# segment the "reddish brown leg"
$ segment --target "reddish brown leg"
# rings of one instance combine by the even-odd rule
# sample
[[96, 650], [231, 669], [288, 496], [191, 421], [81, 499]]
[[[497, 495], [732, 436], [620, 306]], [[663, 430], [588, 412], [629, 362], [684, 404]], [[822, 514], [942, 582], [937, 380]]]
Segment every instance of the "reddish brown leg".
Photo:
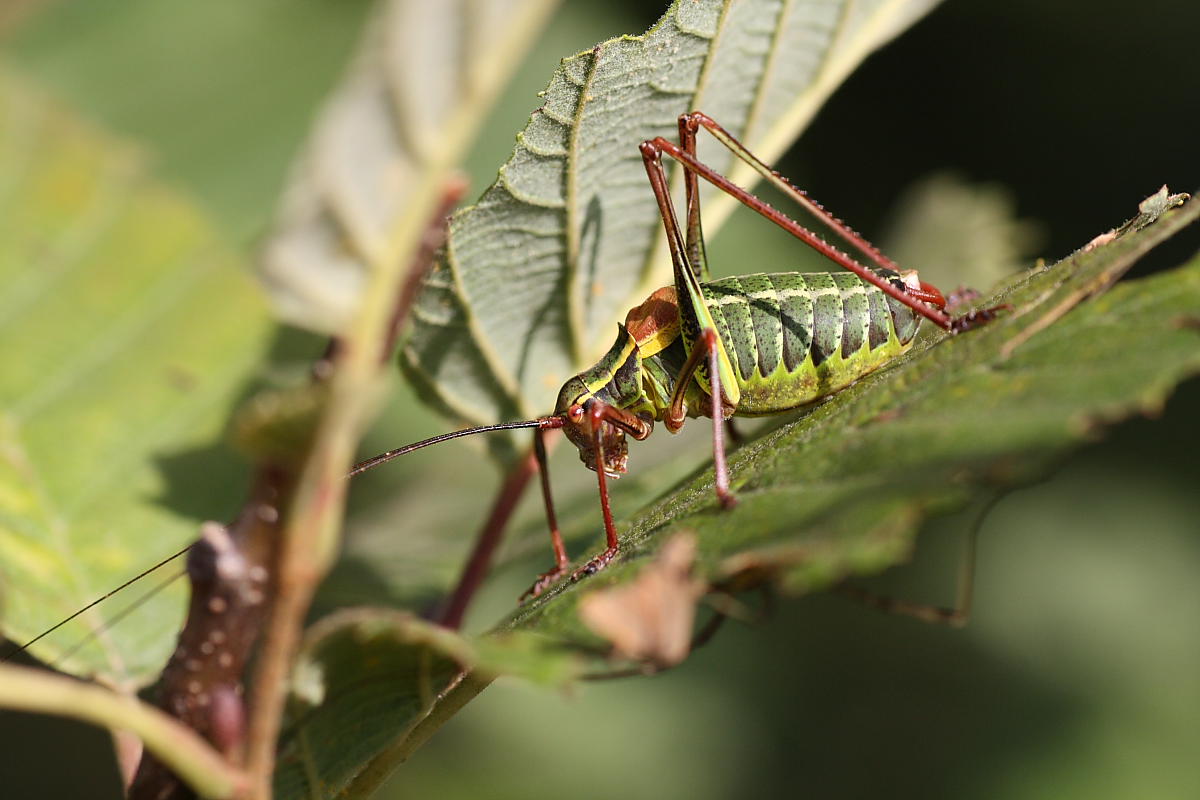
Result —
[[569, 560], [555, 513], [551, 491], [549, 473], [543, 431], [534, 430], [534, 450], [538, 467], [546, 515], [551, 538], [555, 561], [555, 567], [541, 574], [535, 582], [520, 598], [521, 603], [529, 598], [538, 596], [551, 585], [566, 575], [569, 567]]
[[607, 549], [572, 574], [573, 580], [585, 575], [593, 574], [606, 566], [616, 555], [619, 549], [619, 542], [613, 521], [607, 484], [606, 461], [604, 447], [604, 425], [609, 424], [639, 441], [647, 438], [653, 430], [653, 424], [630, 412], [593, 398], [584, 407], [591, 430], [595, 463], [594, 468], [598, 477], [599, 494], [606, 535]]
[[906, 290], [908, 294], [939, 309], [945, 310], [947, 306], [947, 301], [942, 292], [932, 285], [920, 280], [918, 289], [908, 286]]
[[663, 421], [669, 431], [678, 431], [684, 424], [686, 412], [684, 401], [686, 387], [691, 383], [700, 364], [706, 362], [709, 374], [711, 405], [710, 412], [713, 422], [713, 439], [715, 482], [715, 491], [722, 506], [727, 509], [736, 505], [736, 499], [730, 490], [724, 443], [724, 410], [720, 399], [722, 395], [719, 370], [716, 332], [710, 328], [704, 328], [679, 374], [671, 404]]
[[719, 501], [724, 509], [732, 509], [738, 501], [729, 488], [729, 481], [724, 440], [724, 412], [720, 398], [722, 397], [718, 359], [719, 353], [716, 343], [716, 333], [711, 328], [702, 331], [701, 340], [708, 355], [708, 364], [711, 393], [711, 414], [713, 422], [713, 442], [715, 478], [714, 487]]
[[903, 290], [898, 288], [849, 256], [830, 245], [818, 236], [760, 199], [738, 186], [685, 152], [679, 146], [659, 136], [649, 143], [657, 152], [670, 156], [733, 197], [747, 207], [776, 224], [833, 262], [852, 272], [890, 296], [909, 306], [941, 327], [950, 330], [951, 324], [949, 317], [942, 312], [914, 299]]
[[[720, 353], [716, 331], [707, 327], [702, 330], [678, 376], [675, 388], [664, 422], [669, 431], [676, 432], [683, 426], [686, 417], [685, 400], [686, 392], [701, 364], [707, 362], [712, 402], [710, 412], [713, 422], [715, 490], [723, 508], [730, 508], [737, 503], [730, 491], [725, 457], [724, 438], [725, 399], [721, 386], [719, 371]], [[682, 274], [690, 270], [695, 275], [695, 257], [703, 257], [702, 246], [694, 240], [700, 236], [699, 199], [694, 173], [685, 170], [685, 183], [689, 221], [687, 240], [683, 241], [672, 206], [661, 159], [662, 149], [655, 145], [663, 139], [657, 139], [650, 142], [644, 142], [641, 148], [647, 174], [656, 197], [675, 268], [677, 288], [682, 286]], [[680, 138], [692, 152], [695, 147], [695, 128], [682, 116], [679, 122]], [[699, 322], [692, 316], [692, 323]]]
[[612, 516], [606, 476], [602, 431], [602, 426], [608, 418], [610, 405], [594, 399], [588, 411], [593, 434], [595, 457], [595, 469], [598, 476], [599, 495], [606, 535], [606, 549], [572, 574], [573, 579], [593, 574], [604, 568], [619, 552], [619, 544]]
[[1012, 304], [1002, 304], [995, 307], [973, 310], [952, 319], [950, 329], [954, 333], [964, 332], [983, 325], [999, 317], [1001, 312], [1012, 311]]
[[[914, 297], [952, 314], [956, 308], [971, 302], [980, 296], [977, 291], [967, 288], [961, 288], [951, 293], [949, 297], [943, 296], [942, 292], [930, 284], [920, 280], [919, 288], [907, 287], [906, 292]], [[951, 317], [951, 332], [961, 332], [976, 327], [991, 321], [999, 316], [999, 312], [1012, 310], [1011, 304], [1002, 304], [995, 307], [969, 311], [963, 314]]]
[[[686, 225], [686, 251], [687, 257], [700, 281], [709, 281], [709, 272], [702, 229], [697, 175], [690, 170], [684, 170]], [[697, 128], [687, 115], [681, 115], [678, 121], [679, 142], [683, 151], [696, 158], [696, 136]]]
[[[793, 186], [782, 176], [759, 159], [719, 124], [702, 112], [696, 111], [681, 116], [680, 123], [681, 127], [685, 125], [694, 132], [703, 127], [716, 139], [773, 185], [799, 205], [812, 216], [824, 224], [847, 243], [856, 248], [881, 268], [900, 271], [900, 267], [865, 238], [808, 196], [806, 192]], [[695, 157], [695, 146], [691, 150], [683, 149]]]
[[[979, 292], [969, 288], [959, 288], [946, 297], [935, 287], [921, 280], [918, 288], [908, 287], [907, 292], [914, 297], [952, 314], [956, 308], [971, 302], [980, 296]], [[993, 320], [999, 316], [999, 312], [1012, 310], [1011, 304], [1003, 304], [994, 307], [969, 311], [951, 318], [951, 331], [960, 332], [982, 325]]]

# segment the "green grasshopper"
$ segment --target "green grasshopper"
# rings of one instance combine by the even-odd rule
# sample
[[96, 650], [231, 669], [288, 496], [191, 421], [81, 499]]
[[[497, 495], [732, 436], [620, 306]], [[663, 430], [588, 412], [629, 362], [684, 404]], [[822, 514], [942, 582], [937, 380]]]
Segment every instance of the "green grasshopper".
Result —
[[[487, 431], [532, 428], [555, 561], [554, 567], [539, 577], [526, 595], [537, 595], [570, 572], [570, 562], [556, 521], [546, 465], [545, 431], [560, 428], [576, 447], [584, 464], [597, 473], [607, 548], [571, 574], [573, 579], [599, 571], [614, 559], [620, 547], [610, 508], [607, 480], [627, 471], [627, 435], [639, 441], [649, 437], [657, 420], [676, 433], [688, 417], [711, 417], [716, 497], [724, 509], [735, 505], [725, 458], [724, 421], [733, 416], [767, 416], [800, 408], [833, 394], [910, 349], [922, 317], [951, 332], [960, 332], [993, 319], [1004, 306], [949, 317], [943, 294], [894, 262], [749, 152], [741, 143], [705, 114], [695, 111], [678, 118], [679, 144], [660, 137], [641, 143], [640, 152], [661, 215], [673, 265], [674, 281], [629, 312], [614, 344], [596, 365], [569, 379], [560, 390], [553, 414], [536, 419], [463, 429], [381, 454], [354, 467], [351, 476], [421, 447]], [[698, 178], [703, 178], [849, 272], [756, 274], [710, 281], [701, 224]], [[696, 136], [702, 128], [869, 260], [874, 267], [866, 267], [697, 159]], [[684, 168], [686, 231], [681, 230], [668, 189], [662, 156], [667, 155]]]

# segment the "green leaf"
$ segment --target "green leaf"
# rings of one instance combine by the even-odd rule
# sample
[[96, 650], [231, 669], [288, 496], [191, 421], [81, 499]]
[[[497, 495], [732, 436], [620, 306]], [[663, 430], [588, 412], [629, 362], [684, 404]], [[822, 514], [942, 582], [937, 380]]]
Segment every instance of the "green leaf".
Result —
[[[636, 145], [657, 135], [675, 137], [677, 115], [696, 108], [708, 112], [769, 163], [799, 134], [828, 94], [863, 57], [907, 27], [935, 4], [929, 0], [844, 2], [678, 0], [646, 35], [615, 38], [563, 61], [495, 184], [471, 207], [454, 217], [444, 259], [424, 283], [402, 362], [413, 380], [446, 411], [480, 424], [546, 413], [562, 381], [609, 345], [616, 319], [669, 276], [660, 222]], [[706, 209], [705, 229], [712, 232], [732, 205], [716, 196]], [[700, 156], [722, 170], [731, 160], [714, 142], [702, 140]], [[731, 177], [746, 183], [749, 177], [736, 169]]]
[[328, 616], [309, 630], [293, 679], [293, 701], [275, 775], [276, 798], [367, 797], [393, 767], [407, 758], [438, 726], [491, 682], [492, 676], [499, 673], [519, 675], [543, 683], [559, 684], [577, 674], [576, 659], [566, 652], [550, 653], [541, 638], [519, 633], [475, 642], [404, 612], [373, 609], [353, 609]]
[[[620, 558], [596, 576], [552, 588], [483, 638], [465, 639], [393, 612], [352, 611], [325, 620], [306, 647], [296, 690], [310, 705], [295, 707], [277, 785], [282, 796], [364, 796], [499, 673], [556, 683], [578, 677], [584, 664], [610, 671], [609, 644], [584, 622], [580, 602], [608, 594], [607, 619], [645, 646], [650, 661], [632, 668], [650, 670], [672, 662], [674, 646], [690, 618], [685, 606], [703, 587], [742, 588], [768, 581], [794, 593], [818, 591], [850, 575], [870, 574], [906, 560], [921, 521], [1040, 475], [1070, 448], [1095, 437], [1098, 428], [1134, 413], [1155, 413], [1177, 382], [1200, 370], [1200, 260], [1159, 276], [1105, 289], [1146, 252], [1200, 216], [1200, 203], [1193, 203], [1143, 230], [1022, 275], [986, 303], [1009, 302], [1015, 310], [985, 327], [955, 337], [937, 333], [921, 340], [911, 353], [796, 420], [734, 451], [729, 464], [740, 504], [726, 513], [715, 503], [710, 467], [622, 525]], [[673, 540], [689, 542], [687, 557], [662, 558], [663, 547]], [[690, 561], [692, 534], [698, 546], [691, 581], [678, 571]]]
[[323, 620], [309, 630], [293, 679], [293, 703], [288, 715], [300, 722], [281, 745], [275, 773], [275, 793], [278, 798], [337, 796], [362, 768], [363, 754], [382, 751], [398, 730], [406, 735], [430, 710], [436, 697], [457, 680], [471, 659], [471, 648], [458, 635], [400, 612], [347, 611]]
[[556, 3], [552, 0], [497, 0], [425, 3], [391, 0], [380, 5], [340, 86], [330, 97], [283, 198], [277, 223], [265, 250], [261, 272], [280, 316], [298, 326], [330, 334], [345, 330], [359, 307], [370, 276], [394, 259], [412, 257], [397, 240], [398, 231], [429, 194], [439, 191], [447, 173], [458, 165], [484, 117], [484, 111]]
[[1138, 413], [1154, 415], [1177, 383], [1200, 370], [1200, 257], [1170, 272], [1126, 283], [1096, 298], [1146, 252], [1200, 217], [1200, 203], [1193, 202], [1140, 231], [1077, 253], [1054, 266], [1030, 270], [983, 304], [1010, 303], [1015, 309], [987, 326], [957, 336], [931, 335], [893, 365], [838, 394], [803, 417], [735, 451], [728, 463], [739, 506], [723, 513], [715, 502], [711, 467], [620, 527], [622, 554], [619, 561], [596, 576], [574, 584], [566, 583], [521, 608], [500, 630], [525, 630], [590, 648], [603, 644], [580, 623], [578, 600], [592, 591], [631, 582], [674, 531], [688, 530], [698, 536], [697, 574], [711, 584], [743, 585], [769, 579], [796, 593], [820, 590], [849, 575], [873, 573], [906, 560], [922, 520], [1040, 476], [1068, 450], [1093, 439], [1104, 426]]
[[[135, 153], [57, 110], [7, 75], [0, 75], [0, 276], [0, 341], [6, 365], [0, 375], [0, 561], [6, 637], [26, 641], [192, 539], [202, 518], [233, 512], [246, 472], [236, 457], [216, 443], [232, 404], [264, 352], [272, 327], [257, 289], [202, 216], [185, 199], [148, 179]], [[136, 689], [157, 673], [170, 651], [182, 616], [184, 585], [179, 582], [108, 631], [118, 608], [98, 607], [31, 649], [36, 656], [74, 674], [101, 676], [111, 684]], [[101, 630], [104, 634], [67, 656], [74, 644]]]

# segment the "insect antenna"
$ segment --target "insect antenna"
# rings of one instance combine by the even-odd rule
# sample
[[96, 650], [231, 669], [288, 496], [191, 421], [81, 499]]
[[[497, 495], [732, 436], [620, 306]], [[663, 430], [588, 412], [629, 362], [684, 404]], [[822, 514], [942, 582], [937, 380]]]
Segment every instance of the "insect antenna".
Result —
[[46, 666], [54, 668], [97, 639], [107, 630], [112, 628], [125, 618], [134, 612], [153, 597], [187, 574], [186, 570], [180, 570], [144, 593], [131, 603], [110, 617], [103, 629], [94, 630], [63, 652], [52, 662]]
[[488, 432], [529, 428], [537, 428], [541, 430], [560, 428], [564, 426], [564, 418], [556, 416], [552, 416], [530, 420], [481, 426], [454, 431], [410, 444], [400, 448], [382, 453], [358, 463], [350, 471], [346, 477], [352, 478], [370, 469], [398, 457], [422, 448], [465, 436]]
[[[23, 644], [12, 649], [0, 659], [0, 663], [5, 663], [45, 637], [136, 582], [185, 554], [191, 549], [191, 544], [162, 560], [156, 564], [146, 569], [93, 601]], [[182, 572], [174, 576], [161, 586], [153, 590], [141, 599], [139, 603], [182, 575]], [[68, 651], [68, 655], [78, 649], [82, 643]], [[132, 609], [127, 609], [121, 612], [123, 617]]]
[[[546, 430], [563, 427], [563, 418], [553, 416], [529, 420], [481, 426], [454, 431], [410, 444], [375, 456], [358, 463], [347, 473], [347, 478], [352, 478], [372, 468], [419, 449], [457, 438], [480, 433], [527, 428]], [[0, 659], [0, 663], [7, 662], [57, 630], [133, 584], [187, 553], [192, 548], [191, 544], [137, 574], [23, 644], [10, 643], [10, 649]], [[110, 624], [126, 616], [147, 600], [187, 572], [181, 571], [149, 591], [110, 620]], [[58, 660], [68, 657], [98, 635], [94, 632], [61, 655]]]

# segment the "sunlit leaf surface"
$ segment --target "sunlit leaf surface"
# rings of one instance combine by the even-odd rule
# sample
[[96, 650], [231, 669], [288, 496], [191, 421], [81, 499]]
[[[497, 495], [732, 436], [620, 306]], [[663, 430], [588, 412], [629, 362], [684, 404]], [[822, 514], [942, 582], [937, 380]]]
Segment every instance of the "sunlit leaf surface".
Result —
[[[148, 180], [133, 152], [81, 124], [9, 78], [0, 76], [0, 313], [4, 369], [0, 371], [0, 556], [5, 636], [18, 641], [29, 639], [192, 539], [200, 519], [232, 513], [240, 498], [245, 471], [238, 458], [216, 444], [232, 405], [264, 351], [271, 324], [257, 288], [199, 214], [185, 199]], [[182, 612], [183, 582], [179, 582], [110, 629], [123, 604], [108, 605], [87, 614], [32, 649], [36, 656], [72, 673], [98, 675], [129, 688], [143, 684], [157, 672], [172, 647]], [[141, 586], [144, 592], [168, 577], [164, 574]]]

